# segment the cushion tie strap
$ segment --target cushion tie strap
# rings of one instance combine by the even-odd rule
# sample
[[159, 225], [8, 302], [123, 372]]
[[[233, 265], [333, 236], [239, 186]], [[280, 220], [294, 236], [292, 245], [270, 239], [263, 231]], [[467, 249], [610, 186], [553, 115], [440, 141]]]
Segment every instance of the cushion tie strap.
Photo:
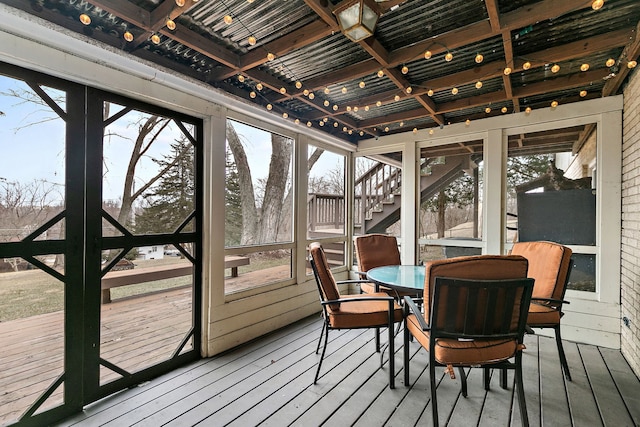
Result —
[[455, 373], [453, 366], [454, 365], [448, 364], [447, 365], [445, 371], [445, 372], [449, 374], [449, 375], [452, 380], [456, 378]]

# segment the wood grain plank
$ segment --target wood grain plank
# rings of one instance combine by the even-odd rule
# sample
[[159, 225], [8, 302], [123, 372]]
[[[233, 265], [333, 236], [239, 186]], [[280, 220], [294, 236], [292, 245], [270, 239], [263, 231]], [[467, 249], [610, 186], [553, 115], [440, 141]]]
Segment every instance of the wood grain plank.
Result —
[[586, 372], [594, 394], [595, 400], [605, 426], [632, 426], [633, 422], [628, 412], [620, 395], [616, 390], [614, 381], [597, 347], [589, 346], [580, 344], [578, 347], [584, 363]]

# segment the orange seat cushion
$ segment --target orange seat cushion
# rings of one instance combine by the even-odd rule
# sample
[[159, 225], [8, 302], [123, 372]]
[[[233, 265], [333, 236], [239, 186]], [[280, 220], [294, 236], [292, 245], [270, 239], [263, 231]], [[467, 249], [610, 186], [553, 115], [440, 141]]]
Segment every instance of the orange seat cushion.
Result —
[[[343, 302], [336, 308], [328, 307], [327, 310], [331, 327], [337, 329], [346, 328], [354, 328], [378, 326], [384, 326], [388, 325], [388, 315], [389, 305], [387, 301], [368, 301]], [[402, 308], [394, 301], [394, 323], [402, 321], [403, 317]], [[386, 293], [382, 292], [366, 295], [370, 297], [389, 297]], [[342, 295], [341, 299], [358, 298], [362, 298], [362, 295]]]
[[555, 325], [560, 323], [561, 315], [559, 311], [545, 305], [532, 302], [529, 307], [529, 311], [527, 319], [527, 323], [531, 326], [536, 325]]
[[[489, 340], [462, 340], [440, 338], [436, 340], [434, 356], [436, 361], [442, 364], [461, 365], [463, 366], [496, 363], [506, 360], [514, 356], [517, 348], [517, 341], [513, 339]], [[415, 338], [425, 349], [429, 350], [429, 331], [423, 331], [414, 315], [407, 316], [407, 328]]]

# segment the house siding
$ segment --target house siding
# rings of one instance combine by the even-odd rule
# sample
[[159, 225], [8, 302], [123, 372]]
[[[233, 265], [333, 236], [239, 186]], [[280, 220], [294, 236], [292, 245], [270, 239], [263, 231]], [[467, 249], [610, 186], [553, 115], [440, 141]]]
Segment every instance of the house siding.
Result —
[[640, 190], [640, 74], [635, 70], [624, 90], [622, 166], [622, 192], [621, 295], [622, 314], [621, 331], [621, 349], [623, 354], [636, 374], [640, 376]]

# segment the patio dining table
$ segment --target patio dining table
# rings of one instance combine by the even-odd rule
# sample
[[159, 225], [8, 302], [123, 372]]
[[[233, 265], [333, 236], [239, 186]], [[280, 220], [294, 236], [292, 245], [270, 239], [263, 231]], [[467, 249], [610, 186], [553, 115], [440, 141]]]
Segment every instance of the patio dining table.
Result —
[[416, 295], [422, 295], [424, 287], [425, 273], [425, 265], [392, 265], [373, 268], [367, 271], [367, 279], [376, 285], [376, 292], [380, 285], [399, 291], [408, 292], [415, 292]]

